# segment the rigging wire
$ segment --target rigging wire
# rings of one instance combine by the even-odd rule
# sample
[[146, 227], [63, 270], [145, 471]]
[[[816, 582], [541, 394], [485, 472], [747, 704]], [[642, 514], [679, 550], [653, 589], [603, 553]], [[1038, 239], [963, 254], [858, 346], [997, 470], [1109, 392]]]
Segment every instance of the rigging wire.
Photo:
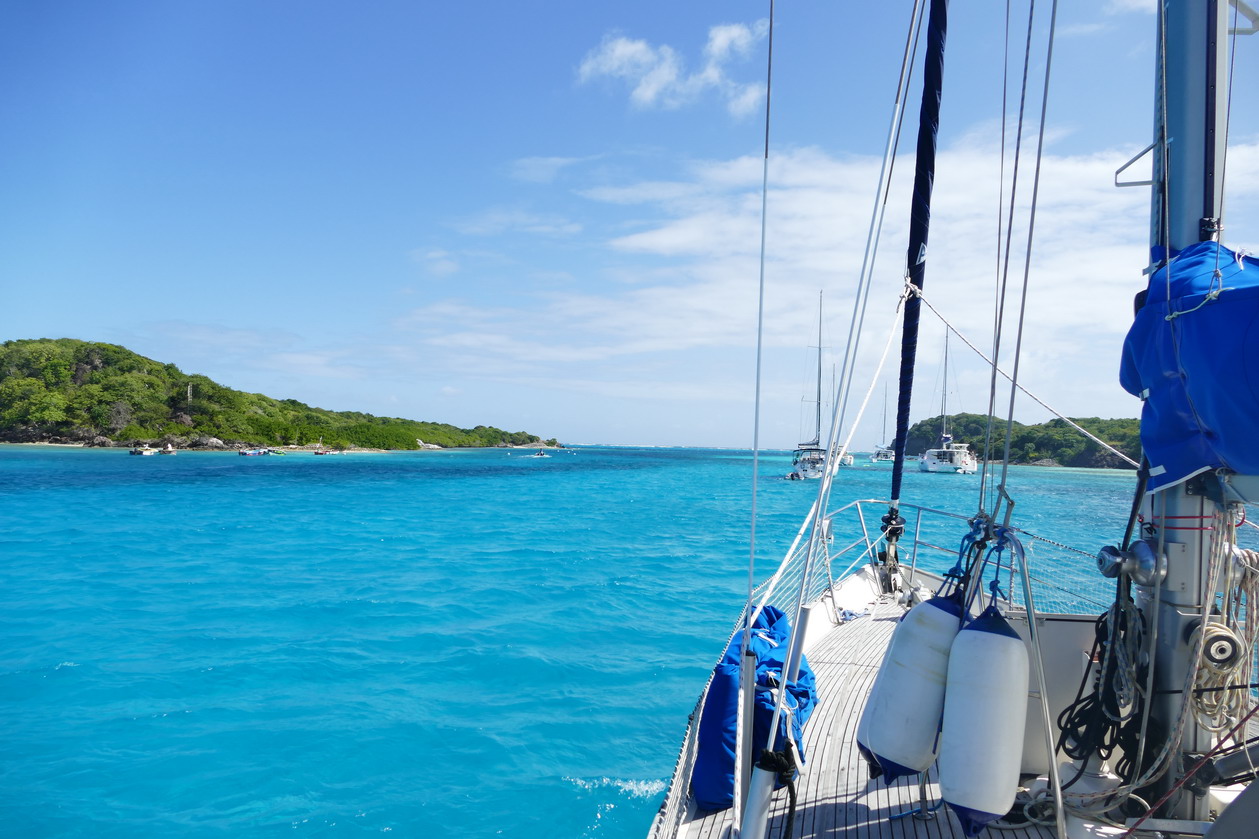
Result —
[[[925, 8], [924, 0], [915, 0], [911, 13], [892, 114], [859, 280], [839, 387], [834, 399], [827, 445], [827, 467], [819, 486], [818, 496], [806, 520], [811, 523], [810, 546], [822, 536], [822, 522], [828, 505], [834, 472], [839, 457], [846, 452], [855, 430], [859, 426], [870, 398], [869, 391], [851, 424], [849, 435], [842, 448], [837, 450], [838, 429], [843, 427], [855, 369], [855, 360], [861, 334], [864, 330], [867, 303], [872, 286], [875, 259], [881, 237], [893, 169], [904, 119], [904, 106], [912, 75]], [[897, 319], [905, 302], [902, 298], [897, 306]], [[883, 368], [887, 353], [886, 346], [878, 370]], [[895, 319], [892, 326], [893, 334], [897, 323]]]
[[1004, 516], [1008, 519], [1013, 507], [1013, 501], [1006, 488], [1013, 432], [1013, 416], [1016, 399], [1027, 303], [1031, 272], [1031, 260], [1041, 176], [1052, 64], [1056, 30], [1058, 0], [1053, 0], [1047, 37], [1043, 86], [1031, 200], [1028, 212], [1028, 224], [1021, 296], [1015, 343], [1005, 445], [999, 493], [1008, 502]]
[[[1140, 464], [1115, 447], [1088, 431], [1073, 420], [1047, 403], [1020, 383], [1015, 383], [1004, 369], [996, 367], [997, 372], [1025, 395], [1050, 412], [1057, 418], [1062, 420], [1082, 435], [1135, 468], [1139, 468]], [[919, 294], [922, 304], [941, 321], [948, 331], [955, 335], [987, 365], [993, 365], [993, 361], [986, 355], [937, 309], [926, 296]]]
[[[749, 556], [748, 562], [746, 619], [744, 623], [740, 657], [741, 661], [750, 644], [755, 583], [756, 532], [757, 514], [757, 485], [759, 476], [761, 392], [764, 337], [765, 268], [769, 152], [772, 76], [774, 0], [770, 0], [768, 32], [762, 192], [756, 352], [753, 419], [752, 486], [750, 507]], [[737, 816], [741, 816], [742, 804], [741, 779], [743, 775], [741, 760], [736, 762], [734, 802]], [[736, 740], [736, 748], [740, 750], [743, 742], [742, 727], [751, 723], [738, 716], [739, 735]], [[739, 708], [743, 707], [743, 684], [741, 679]], [[735, 832], [741, 819], [736, 817]]]
[[[924, 0], [915, 0], [911, 14], [884, 155], [861, 268], [841, 371], [839, 387], [835, 395], [831, 419], [831, 429], [845, 425], [848, 398], [851, 394], [852, 380], [855, 373], [856, 359], [864, 324], [877, 254], [903, 122], [905, 101], [912, 76], [924, 8]], [[829, 458], [834, 455], [834, 433], [827, 448]], [[859, 411], [852, 424], [853, 429], [859, 425], [862, 415]]]
[[[858, 291], [854, 301], [853, 322], [845, 355], [843, 374], [833, 407], [827, 447], [828, 459], [815, 501], [806, 520], [810, 531], [792, 625], [798, 630], [806, 590], [824, 539], [827, 503], [837, 461], [833, 456], [851, 384], [859, 336], [863, 326], [878, 241], [881, 231], [894, 158], [903, 117], [904, 95], [907, 89], [918, 39], [917, 31], [922, 17], [923, 0], [915, 0], [901, 70], [885, 154]], [[762, 204], [762, 301], [764, 285], [765, 195], [767, 187], [769, 128], [769, 98], [767, 81], [766, 144]], [[779, 690], [776, 699], [765, 746], [767, 750], [773, 749], [787, 691]], [[737, 836], [744, 814], [740, 802], [739, 791], [743, 762], [737, 757], [734, 829], [732, 835]], [[750, 633], [753, 610], [753, 581], [750, 560], [749, 575], [748, 619], [744, 626], [745, 649]], [[772, 58], [773, 4], [771, 0], [770, 27], [770, 54]], [[854, 429], [869, 400], [868, 392], [854, 423]], [[759, 402], [759, 364], [760, 330], [758, 325], [758, 406]], [[792, 644], [803, 643], [793, 631]], [[802, 534], [798, 534], [792, 548], [793, 554]], [[741, 750], [741, 737], [736, 742], [736, 749]], [[884, 350], [885, 361], [891, 338]], [[783, 674], [784, 685], [791, 674]]]
[[[1006, 310], [1006, 278], [1010, 269], [1010, 235], [1007, 231], [1005, 208], [998, 193], [997, 201], [997, 220], [996, 285], [992, 310], [992, 374], [988, 384], [988, 416], [983, 433], [983, 466], [980, 472], [980, 514], [986, 513], [987, 505], [988, 473], [991, 469], [992, 436], [993, 420], [997, 411], [997, 365], [1001, 359], [1001, 332]], [[1006, 149], [1008, 142], [1006, 121], [1010, 98], [1010, 0], [1006, 0], [1006, 22], [1001, 65], [1001, 163], [998, 172], [999, 192], [1006, 189]], [[1012, 229], [1016, 195], [1019, 190], [1019, 154], [1022, 138], [1022, 119], [1027, 88], [1027, 60], [1031, 52], [1031, 23], [1037, 5], [1033, 2], [1027, 12], [1027, 36], [1029, 43], [1024, 51], [1024, 72], [1019, 103], [1019, 126], [1010, 183], [1010, 223], [1007, 227]], [[991, 503], [995, 512], [997, 499], [993, 498]], [[1002, 243], [1002, 233], [1005, 233], [1006, 241]]]

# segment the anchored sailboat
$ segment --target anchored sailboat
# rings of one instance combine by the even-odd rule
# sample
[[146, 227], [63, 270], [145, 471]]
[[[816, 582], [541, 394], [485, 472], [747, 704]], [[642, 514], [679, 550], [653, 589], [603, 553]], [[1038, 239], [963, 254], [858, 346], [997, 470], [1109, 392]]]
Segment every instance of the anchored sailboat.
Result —
[[[895, 450], [893, 445], [889, 444], [884, 444], [877, 447], [871, 455], [870, 459], [871, 463], [893, 462], [895, 459]], [[887, 439], [887, 388], [885, 382], [884, 387], [883, 420], [882, 425], [883, 431], [881, 439]]]
[[928, 449], [919, 457], [919, 469], [924, 472], [950, 472], [958, 474], [974, 474], [977, 470], [976, 459], [966, 443], [955, 442], [952, 435], [948, 432], [947, 398], [948, 370], [948, 341], [947, 334], [944, 348], [941, 405], [941, 430], [936, 447]]
[[819, 292], [819, 300], [816, 391], [815, 404], [815, 432], [812, 440], [799, 444], [793, 454], [792, 470], [786, 477], [791, 480], [820, 479], [826, 470], [826, 451], [820, 446], [821, 440], [820, 436], [822, 417], [822, 292]]
[[[1004, 465], [983, 463], [979, 514], [961, 515], [907, 503], [901, 492], [923, 282], [948, 0], [930, 0], [907, 278], [891, 500], [832, 501], [834, 473], [824, 472], [816, 501], [778, 570], [749, 596], [739, 623], [693, 714], [665, 800], [651, 828], [652, 839], [679, 837], [967, 837], [998, 828], [1009, 839], [1202, 836], [1212, 839], [1253, 838], [1259, 819], [1259, 738], [1254, 737], [1259, 557], [1242, 535], [1247, 505], [1259, 502], [1259, 391], [1237, 383], [1237, 372], [1259, 365], [1259, 347], [1248, 336], [1259, 315], [1259, 262], [1220, 244], [1227, 129], [1229, 4], [1220, 0], [1158, 0], [1155, 126], [1149, 277], [1124, 347], [1121, 384], [1144, 401], [1141, 435], [1145, 456], [1126, 527], [1113, 545], [1079, 551], [1018, 527]], [[1259, 15], [1238, 0], [1232, 9], [1250, 20], [1234, 33], [1255, 32]], [[1042, 38], [1046, 79], [1053, 54], [1053, 24]], [[901, 77], [904, 86], [917, 39], [910, 37]], [[948, 532], [956, 534], [956, 551], [938, 548]], [[847, 392], [852, 373], [846, 365], [839, 392]], [[888, 149], [899, 129], [899, 97]], [[1109, 603], [1100, 613], [1084, 596]]]

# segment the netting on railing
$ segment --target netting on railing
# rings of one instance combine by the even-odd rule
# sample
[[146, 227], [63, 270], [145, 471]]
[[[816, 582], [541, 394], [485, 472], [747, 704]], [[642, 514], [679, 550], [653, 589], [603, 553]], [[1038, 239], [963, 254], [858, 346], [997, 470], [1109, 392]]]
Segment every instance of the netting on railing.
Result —
[[[1011, 528], [1023, 546], [1033, 590], [1034, 605], [1037, 612], [1067, 614], [1097, 614], [1113, 603], [1114, 583], [1099, 574], [1092, 553], [1065, 545], [1016, 528]], [[956, 563], [961, 540], [970, 530], [967, 516], [911, 505], [902, 505], [901, 514], [906, 520], [905, 531], [900, 544], [900, 561], [903, 571], [921, 570], [937, 576], [944, 574]], [[881, 510], [871, 509], [872, 502], [854, 502], [830, 514], [833, 541], [841, 544], [856, 539], [867, 549], [861, 558], [867, 561], [877, 554], [882, 534], [879, 530]], [[990, 568], [985, 575], [985, 581], [998, 574], [1002, 594], [1016, 608], [1026, 608], [1017, 569], [1009, 567], [1009, 555], [1002, 558], [1007, 565], [999, 573]], [[832, 555], [832, 568], [837, 581], [849, 571], [850, 559], [837, 552]]]

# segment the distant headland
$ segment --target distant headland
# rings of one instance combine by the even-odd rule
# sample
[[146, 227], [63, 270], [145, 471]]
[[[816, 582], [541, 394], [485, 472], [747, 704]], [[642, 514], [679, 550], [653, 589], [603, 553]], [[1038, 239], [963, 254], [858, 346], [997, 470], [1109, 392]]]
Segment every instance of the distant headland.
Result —
[[281, 400], [231, 389], [200, 375], [182, 373], [174, 364], [163, 364], [116, 345], [64, 338], [9, 340], [0, 345], [0, 443], [48, 443], [129, 447], [142, 444], [205, 449], [280, 446], [406, 450], [455, 447], [560, 446], [556, 439], [544, 440], [527, 432], [509, 432], [485, 425], [466, 430], [448, 424], [324, 410], [290, 399]]
[[[1062, 419], [1053, 419], [1044, 423], [1027, 425], [1016, 421], [1011, 424], [1009, 455], [1011, 463], [1044, 466], [1063, 466], [1093, 468], [1132, 468], [1122, 459], [1081, 434]], [[993, 418], [991, 454], [984, 446], [988, 435], [988, 416], [968, 413], [960, 413], [947, 416], [947, 429], [956, 442], [967, 443], [980, 460], [1001, 461], [1005, 450], [1006, 420]], [[1141, 457], [1139, 422], [1136, 418], [1072, 418], [1073, 422], [1138, 462]], [[914, 455], [936, 445], [945, 417], [937, 416], [913, 424], [909, 429], [906, 450]]]

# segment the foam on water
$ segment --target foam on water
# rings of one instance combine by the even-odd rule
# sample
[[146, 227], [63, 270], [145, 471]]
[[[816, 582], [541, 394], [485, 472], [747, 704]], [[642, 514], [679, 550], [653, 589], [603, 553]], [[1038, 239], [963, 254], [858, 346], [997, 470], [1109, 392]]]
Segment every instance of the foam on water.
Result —
[[[536, 460], [501, 450], [271, 458], [182, 452], [175, 458], [130, 458], [123, 452], [0, 446], [0, 703], [0, 809], [3, 835], [71, 837], [333, 835], [564, 837], [642, 837], [660, 801], [688, 715], [737, 613], [745, 589], [751, 456], [746, 453], [676, 449], [587, 449]], [[1129, 475], [1025, 468], [1010, 479], [1023, 510], [1042, 518], [1028, 529], [1050, 533], [1060, 524], [1088, 550], [1115, 539], [1128, 510]], [[784, 481], [788, 456], [762, 458], [758, 568], [768, 574], [789, 543], [817, 485]], [[974, 477], [908, 474], [906, 498], [967, 512], [975, 507]], [[844, 496], [877, 497], [887, 493], [885, 468], [844, 471]], [[1084, 524], [1077, 501], [1085, 493], [1102, 499]]]

